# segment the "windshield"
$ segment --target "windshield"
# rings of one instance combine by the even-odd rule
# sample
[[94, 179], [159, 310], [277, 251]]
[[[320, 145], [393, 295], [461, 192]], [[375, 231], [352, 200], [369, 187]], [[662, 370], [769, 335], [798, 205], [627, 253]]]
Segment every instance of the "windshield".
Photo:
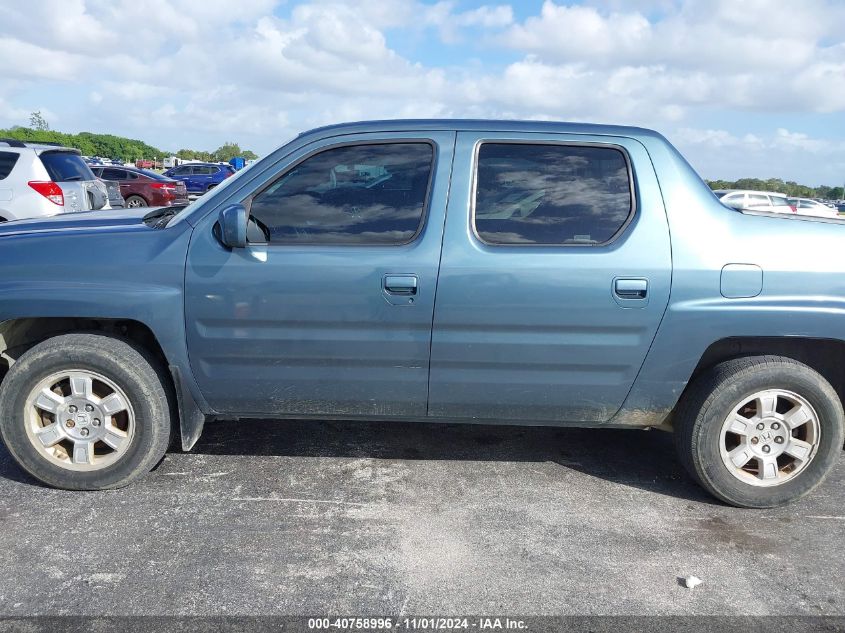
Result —
[[95, 177], [90, 168], [78, 154], [66, 151], [46, 151], [41, 154], [40, 158], [50, 177], [53, 182], [88, 181], [94, 180]]
[[216, 186], [209, 192], [203, 195], [184, 207], [179, 208], [178, 212], [170, 219], [185, 215], [184, 210], [192, 210], [198, 206], [212, 199], [241, 178], [244, 173], [249, 172], [251, 167], [261, 161], [255, 162], [236, 172], [231, 176], [223, 180], [220, 184]]

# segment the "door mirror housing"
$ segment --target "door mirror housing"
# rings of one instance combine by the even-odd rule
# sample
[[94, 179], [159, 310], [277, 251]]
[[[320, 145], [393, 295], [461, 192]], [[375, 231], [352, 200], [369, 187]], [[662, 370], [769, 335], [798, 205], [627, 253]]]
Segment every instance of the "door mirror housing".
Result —
[[245, 248], [247, 244], [247, 212], [244, 206], [240, 204], [233, 204], [225, 207], [220, 211], [218, 222], [220, 229], [219, 239], [226, 246], [230, 248]]

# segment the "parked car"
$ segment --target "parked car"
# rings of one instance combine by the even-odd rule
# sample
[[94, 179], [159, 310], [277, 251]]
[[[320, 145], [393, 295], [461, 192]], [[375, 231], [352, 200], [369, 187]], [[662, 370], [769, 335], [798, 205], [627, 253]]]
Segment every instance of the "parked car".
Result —
[[125, 201], [121, 194], [119, 183], [114, 181], [99, 178], [104, 184], [106, 186], [108, 198], [108, 203], [104, 208], [108, 209], [123, 208], [125, 207]]
[[789, 198], [789, 204], [797, 209], [798, 215], [807, 215], [825, 217], [839, 217], [838, 210], [834, 207], [829, 206], [815, 200], [804, 198]]
[[328, 126], [301, 135], [188, 207], [83, 214], [0, 225], [0, 358], [6, 371], [0, 383], [0, 433], [12, 457], [26, 472], [54, 487], [89, 490], [120, 487], [134, 481], [162, 460], [174, 429], [188, 451], [198, 439], [206, 419], [254, 417], [495, 423], [672, 430], [681, 461], [694, 478], [717, 498], [740, 507], [773, 507], [797, 499], [820, 485], [843, 451], [845, 338], [838, 254], [845, 240], [845, 221], [724, 207], [665, 137], [645, 129], [545, 122], [389, 121]]
[[231, 165], [211, 163], [192, 163], [180, 165], [164, 172], [165, 176], [184, 182], [189, 194], [202, 194], [212, 189], [234, 174], [235, 170]]
[[24, 142], [13, 139], [0, 139], [0, 222], [108, 208], [108, 193], [105, 184], [97, 179], [76, 149], [49, 144]]
[[146, 159], [140, 159], [135, 161], [135, 166], [140, 169], [151, 169], [155, 167], [154, 161]]
[[93, 167], [94, 173], [103, 178], [118, 182], [120, 186], [120, 191], [126, 201], [126, 206], [131, 208], [153, 206], [167, 206], [185, 204], [189, 202], [185, 184], [152, 171], [128, 167]]
[[720, 199], [722, 203], [733, 208], [738, 209], [782, 213], [797, 213], [797, 207], [791, 204], [785, 194], [772, 192], [745, 190], [717, 190], [713, 192]]

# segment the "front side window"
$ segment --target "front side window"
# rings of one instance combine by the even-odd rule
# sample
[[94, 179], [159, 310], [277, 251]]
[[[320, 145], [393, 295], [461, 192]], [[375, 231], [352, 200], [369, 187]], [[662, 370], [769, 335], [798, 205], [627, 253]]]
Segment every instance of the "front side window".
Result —
[[402, 244], [412, 240], [421, 228], [434, 155], [432, 146], [424, 141], [342, 146], [320, 152], [298, 164], [253, 199], [250, 208], [251, 217], [263, 227], [270, 243], [333, 244]]
[[627, 161], [622, 151], [609, 147], [544, 144], [486, 143], [479, 147], [474, 218], [476, 233], [485, 243], [501, 245], [590, 245], [608, 242], [625, 226], [633, 211], [633, 198]]
[[748, 202], [750, 206], [771, 206], [771, 203], [767, 195], [757, 194], [748, 194]]

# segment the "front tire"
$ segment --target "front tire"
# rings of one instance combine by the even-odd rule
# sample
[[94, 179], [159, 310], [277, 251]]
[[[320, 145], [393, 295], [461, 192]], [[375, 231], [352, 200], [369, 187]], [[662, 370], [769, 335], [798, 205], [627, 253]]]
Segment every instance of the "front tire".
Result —
[[680, 405], [675, 424], [676, 445], [680, 459], [689, 473], [710, 493], [731, 505], [750, 508], [768, 508], [784, 505], [802, 497], [818, 486], [833, 467], [841, 450], [845, 433], [845, 413], [836, 391], [820, 374], [804, 364], [785, 357], [763, 356], [734, 359], [720, 364], [693, 382]]
[[72, 490], [102, 490], [122, 487], [141, 477], [154, 467], [164, 456], [170, 439], [170, 410], [163, 373], [158, 363], [143, 350], [124, 340], [100, 334], [70, 334], [53, 337], [31, 348], [11, 366], [0, 388], [0, 435], [12, 456], [23, 469], [38, 480], [53, 487]]

